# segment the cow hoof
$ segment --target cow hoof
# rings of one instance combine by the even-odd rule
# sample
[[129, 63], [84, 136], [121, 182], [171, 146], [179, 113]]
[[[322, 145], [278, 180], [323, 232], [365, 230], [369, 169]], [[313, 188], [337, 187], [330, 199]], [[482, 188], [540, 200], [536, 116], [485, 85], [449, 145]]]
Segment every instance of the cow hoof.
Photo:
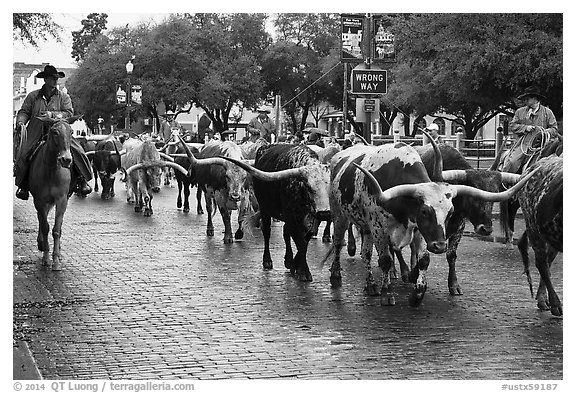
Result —
[[190, 210], [189, 208], [184, 208], [183, 211], [184, 213], [188, 213]]
[[226, 237], [223, 239], [223, 243], [226, 244], [232, 244], [233, 242], [233, 241], [232, 237]]
[[244, 232], [240, 229], [238, 229], [235, 233], [234, 238], [238, 240], [242, 239], [244, 235]]
[[138, 212], [142, 212], [142, 208], [139, 206], [135, 206], [134, 209], [134, 211], [140, 213]]
[[551, 308], [551, 313], [555, 316], [561, 316], [563, 315], [563, 311], [561, 306], [556, 306]]
[[204, 214], [204, 212], [202, 208], [198, 208], [197, 210], [197, 214], [202, 215], [200, 214]]
[[402, 280], [404, 283], [408, 283], [410, 282], [409, 277], [407, 273], [403, 274], [402, 275]]
[[182, 203], [181, 202], [177, 202], [177, 207], [179, 210], [182, 206]]
[[207, 229], [206, 233], [208, 237], [209, 236], [214, 236], [214, 229]]
[[273, 269], [273, 264], [271, 260], [269, 261], [265, 261], [267, 260], [263, 261], [263, 267], [265, 270], [269, 270]]
[[295, 278], [300, 281], [309, 282], [313, 281], [313, 279], [311, 273], [308, 271], [301, 271], [297, 270], [294, 275]]
[[293, 258], [289, 257], [285, 257], [284, 260], [284, 264], [286, 269], [293, 269], [293, 267], [294, 263]]
[[456, 286], [451, 286], [449, 287], [449, 291], [450, 295], [456, 296], [460, 296], [464, 294], [459, 286], [460, 285], [454, 285]]
[[322, 238], [322, 242], [326, 243], [330, 243], [331, 241], [331, 236], [323, 236]]
[[369, 296], [379, 296], [380, 294], [379, 290], [375, 282], [370, 284], [367, 284], [364, 290], [367, 294]]
[[386, 294], [386, 295], [381, 296], [380, 302], [382, 306], [394, 306], [396, 305], [395, 298], [394, 296], [390, 294]]
[[550, 307], [547, 301], [543, 300], [538, 300], [537, 305], [540, 310], [546, 311], [550, 310]]
[[330, 282], [332, 287], [334, 288], [338, 288], [342, 286], [342, 277], [340, 273], [336, 274], [333, 273], [330, 278]]
[[151, 216], [153, 214], [151, 210], [145, 210], [144, 212], [144, 216], [147, 217]]
[[52, 265], [52, 271], [60, 271], [62, 270], [61, 265], [59, 261], [54, 261]]

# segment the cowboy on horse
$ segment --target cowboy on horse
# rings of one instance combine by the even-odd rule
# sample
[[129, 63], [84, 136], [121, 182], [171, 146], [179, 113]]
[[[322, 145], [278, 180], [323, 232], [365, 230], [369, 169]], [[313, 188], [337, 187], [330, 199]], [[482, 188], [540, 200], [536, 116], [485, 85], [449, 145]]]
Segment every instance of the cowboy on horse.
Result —
[[503, 172], [520, 173], [536, 161], [538, 160], [544, 147], [551, 142], [563, 138], [559, 132], [556, 119], [552, 111], [540, 103], [547, 98], [540, 93], [539, 89], [533, 86], [527, 88], [517, 99], [524, 100], [525, 105], [516, 110], [513, 120], [510, 123], [510, 131], [519, 137], [505, 157], [504, 155], [501, 165]]
[[[17, 112], [16, 123], [16, 132], [26, 133], [24, 140], [26, 141], [18, 155], [14, 168], [15, 182], [18, 187], [16, 195], [19, 199], [27, 200], [29, 196], [29, 186], [28, 182], [30, 162], [45, 137], [50, 126], [50, 122], [45, 122], [41, 119], [63, 120], [73, 116], [72, 102], [69, 95], [57, 88], [58, 78], [62, 78], [66, 75], [51, 65], [46, 65], [43, 71], [37, 74], [36, 78], [44, 78], [45, 83], [40, 90], [33, 91], [26, 96], [21, 109]], [[72, 171], [73, 175], [71, 181], [69, 195], [73, 192], [77, 192], [83, 195], [89, 194], [92, 190], [87, 181], [92, 179], [92, 173], [89, 161], [82, 147], [73, 137], [70, 142], [72, 157]]]

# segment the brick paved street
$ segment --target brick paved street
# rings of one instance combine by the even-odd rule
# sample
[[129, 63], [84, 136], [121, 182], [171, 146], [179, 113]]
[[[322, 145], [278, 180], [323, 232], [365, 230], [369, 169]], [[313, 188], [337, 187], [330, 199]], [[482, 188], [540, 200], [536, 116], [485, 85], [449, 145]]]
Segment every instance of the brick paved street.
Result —
[[[206, 215], [197, 216], [195, 199], [188, 214], [176, 209], [176, 189], [164, 187], [153, 199], [154, 215], [145, 218], [126, 203], [123, 183], [116, 182], [116, 198], [103, 202], [95, 192], [85, 199], [72, 197], [63, 223], [63, 271], [53, 272], [40, 267], [41, 253], [36, 250], [37, 221], [32, 201], [14, 200], [14, 321], [16, 342], [27, 341], [43, 379], [220, 379], [245, 378], [366, 379], [521, 379], [542, 380], [563, 378], [563, 319], [538, 310], [530, 294], [517, 248], [465, 236], [460, 247], [457, 269], [464, 296], [450, 297], [447, 287], [447, 265], [444, 256], [433, 256], [428, 276], [429, 289], [420, 308], [410, 308], [407, 298], [412, 285], [396, 282], [397, 306], [383, 308], [377, 299], [363, 295], [364, 269], [359, 258], [343, 257], [343, 287], [337, 290], [330, 289], [329, 264], [319, 265], [329, 246], [318, 239], [311, 240], [308, 259], [314, 282], [296, 282], [283, 267], [283, 247], [280, 222], [273, 225], [272, 252], [275, 268], [265, 272], [261, 266], [263, 243], [260, 231], [228, 246], [222, 243], [223, 225], [219, 213], [214, 220], [216, 237], [207, 239], [205, 232]], [[559, 295], [563, 299], [562, 254], [558, 255], [551, 273]], [[532, 273], [536, 284], [539, 276], [532, 260]]]

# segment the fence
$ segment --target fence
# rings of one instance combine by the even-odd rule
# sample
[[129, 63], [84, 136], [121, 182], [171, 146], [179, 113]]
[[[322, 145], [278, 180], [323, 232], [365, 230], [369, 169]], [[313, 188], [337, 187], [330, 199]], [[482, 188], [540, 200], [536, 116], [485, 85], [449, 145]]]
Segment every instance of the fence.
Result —
[[[489, 168], [492, 164], [500, 147], [505, 141], [504, 151], [510, 148], [513, 142], [510, 138], [504, 140], [504, 136], [502, 132], [498, 131], [495, 139], [467, 139], [463, 138], [463, 133], [458, 133], [453, 137], [442, 137], [443, 142], [455, 148], [462, 153], [462, 154], [471, 165], [477, 169], [484, 169]], [[417, 138], [407, 137], [401, 137], [397, 132], [392, 136], [380, 136], [374, 135], [372, 140], [374, 145], [379, 145], [385, 143], [392, 143], [403, 142], [415, 146], [420, 146], [430, 142], [425, 138], [421, 137]]]

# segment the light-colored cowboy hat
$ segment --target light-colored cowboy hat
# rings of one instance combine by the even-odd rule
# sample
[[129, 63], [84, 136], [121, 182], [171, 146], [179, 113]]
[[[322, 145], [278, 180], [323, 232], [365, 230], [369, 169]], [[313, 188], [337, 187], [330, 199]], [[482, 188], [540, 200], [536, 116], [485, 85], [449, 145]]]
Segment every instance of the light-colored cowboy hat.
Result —
[[264, 105], [258, 107], [256, 111], [260, 113], [271, 113], [271, 112], [270, 108]]
[[429, 131], [437, 131], [437, 132], [439, 131], [439, 127], [436, 123], [432, 123], [425, 128], [425, 129]]

